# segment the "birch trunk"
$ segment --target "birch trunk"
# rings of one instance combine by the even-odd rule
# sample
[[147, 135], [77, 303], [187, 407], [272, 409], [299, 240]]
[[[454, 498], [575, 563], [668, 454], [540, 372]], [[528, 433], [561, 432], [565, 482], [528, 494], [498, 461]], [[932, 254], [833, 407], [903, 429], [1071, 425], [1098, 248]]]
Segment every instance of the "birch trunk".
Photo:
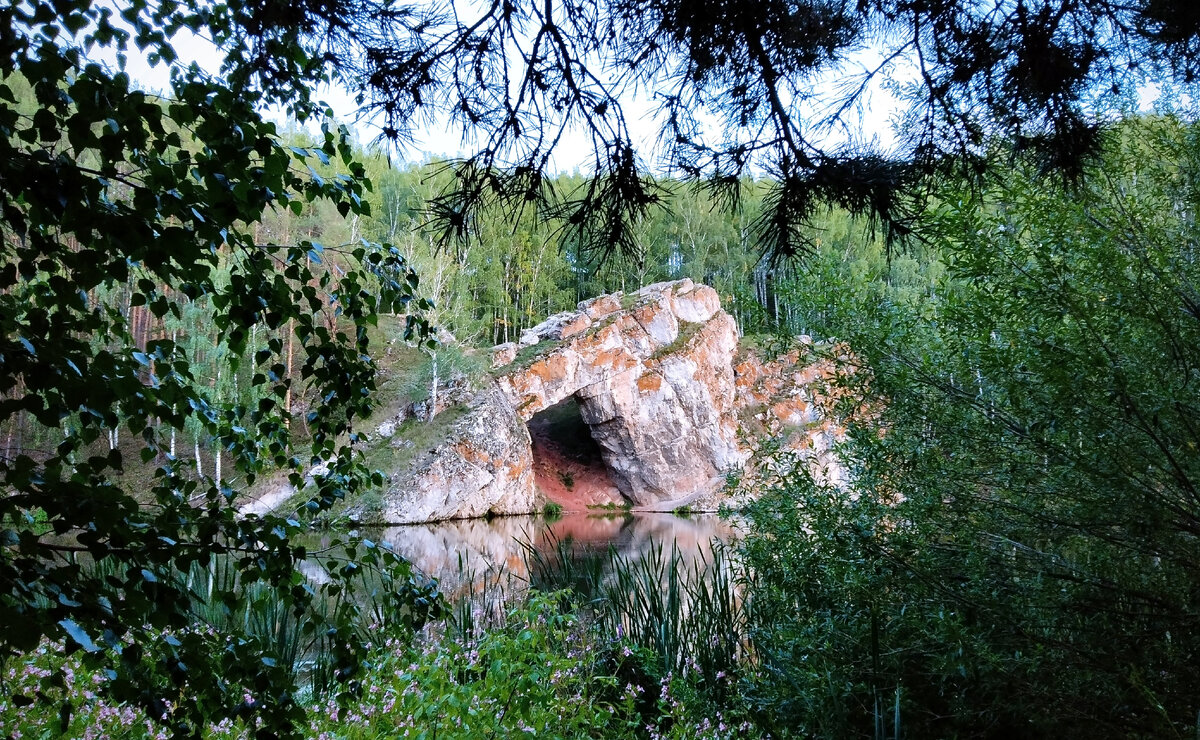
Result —
[[438, 365], [437, 351], [431, 351], [432, 363], [432, 378], [431, 387], [430, 404], [427, 422], [432, 421], [437, 412]]
[[288, 335], [286, 362], [286, 372], [285, 381], [287, 385], [286, 388], [284, 401], [285, 421], [285, 427], [290, 430], [292, 390], [291, 390], [293, 366], [294, 328], [294, 319], [290, 319], [287, 327]]

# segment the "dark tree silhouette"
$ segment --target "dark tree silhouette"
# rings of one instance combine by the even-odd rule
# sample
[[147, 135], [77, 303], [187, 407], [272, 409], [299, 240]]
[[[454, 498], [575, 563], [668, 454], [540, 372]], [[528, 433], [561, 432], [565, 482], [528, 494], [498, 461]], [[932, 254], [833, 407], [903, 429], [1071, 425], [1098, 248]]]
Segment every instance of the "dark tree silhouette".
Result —
[[[632, 90], [652, 92], [662, 114], [661, 149], [672, 172], [736, 198], [738, 180], [750, 172], [769, 172], [777, 186], [759, 226], [765, 254], [781, 258], [806, 250], [801, 227], [820, 206], [835, 205], [876, 220], [890, 238], [908, 233], [920, 209], [922, 186], [932, 174], [976, 175], [983, 166], [988, 142], [1001, 138], [1040, 161], [1045, 171], [1073, 180], [1096, 149], [1106, 113], [1148, 79], [1192, 87], [1199, 63], [1200, 13], [1191, 2], [1168, 0], [983, 0], [574, 0], [402, 3], [348, 1], [307, 7], [307, 17], [322, 15], [326, 21], [311, 30], [340, 74], [358, 87], [365, 112], [382, 115], [385, 139], [405, 140], [418, 122], [448, 118], [480, 141], [477, 153], [457, 163], [458, 183], [435, 204], [434, 218], [447, 239], [465, 235], [482, 207], [533, 208], [564, 223], [591, 250], [637, 256], [628, 223], [660, 200], [621, 106]], [[883, 151], [859, 133], [856, 112], [875, 84], [887, 79], [907, 106], [903, 142], [895, 151]], [[570, 126], [587, 132], [593, 151], [590, 179], [577, 193], [553, 193], [543, 178], [550, 156]], [[269, 2], [252, 6], [259, 15], [273, 13]]]
[[[222, 6], [131, 3], [120, 19], [88, 0], [14, 3], [0, 10], [0, 425], [26, 424], [42, 430], [40, 449], [6, 449], [0, 467], [0, 662], [18, 659], [49, 638], [110, 677], [103, 689], [117, 700], [133, 702], [178, 736], [199, 736], [207, 723], [240, 715], [267, 736], [300, 734], [296, 662], [319, 643], [330, 657], [336, 693], [350, 692], [369, 640], [364, 614], [343, 589], [368, 571], [383, 579], [382, 600], [398, 628], [417, 626], [438, 604], [436, 594], [399, 557], [369, 542], [324, 554], [330, 582], [310, 585], [298, 568], [310, 554], [292, 538], [303, 528], [294, 518], [240, 515], [231, 476], [195, 474], [173, 450], [173, 434], [190, 422], [211, 438], [243, 485], [265, 470], [284, 469], [298, 488], [309, 465], [328, 463], [306, 508], [321, 511], [373, 479], [352, 448], [354, 422], [369, 413], [374, 379], [366, 330], [381, 307], [411, 300], [416, 279], [397, 250], [383, 245], [351, 244], [335, 269], [320, 269], [320, 244], [260, 244], [253, 225], [273, 208], [297, 208], [305, 201], [330, 201], [343, 214], [365, 214], [363, 165], [354, 162], [347, 130], [327, 124], [314, 147], [287, 146], [255, 107], [265, 101], [282, 101], [301, 119], [319, 113], [306, 93], [325, 65]], [[223, 403], [161, 322], [196, 300], [208, 301], [230, 373], [251, 364], [252, 404]], [[136, 44], [173, 70], [169, 99], [136, 90], [126, 74], [87, 61], [83, 49], [99, 46], [122, 52]], [[173, 63], [172, 37], [184, 27], [212, 31], [231, 53], [228, 82]], [[290, 432], [292, 376], [281, 357], [288, 330], [301, 349], [297, 383], [322, 400], [304, 420], [312, 438], [300, 445]], [[14, 707], [61, 698], [62, 733], [68, 730], [72, 705], [62, 675], [51, 674], [33, 696], [9, 696]], [[338, 159], [348, 174], [322, 180], [308, 164]], [[139, 309], [144, 330], [133, 329], [132, 310]], [[282, 18], [305, 30], [302, 16]]]

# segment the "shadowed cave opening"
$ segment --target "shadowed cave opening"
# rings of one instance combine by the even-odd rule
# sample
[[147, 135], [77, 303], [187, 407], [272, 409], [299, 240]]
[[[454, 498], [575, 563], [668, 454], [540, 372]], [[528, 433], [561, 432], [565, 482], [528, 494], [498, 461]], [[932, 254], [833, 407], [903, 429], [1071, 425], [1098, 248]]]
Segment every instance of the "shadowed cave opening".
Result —
[[592, 436], [590, 426], [583, 420], [577, 400], [573, 396], [535, 414], [528, 423], [532, 446], [535, 486], [547, 500], [559, 504], [566, 511], [581, 511], [591, 507], [609, 504], [621, 505], [626, 501], [613, 482], [603, 459], [601, 448]]

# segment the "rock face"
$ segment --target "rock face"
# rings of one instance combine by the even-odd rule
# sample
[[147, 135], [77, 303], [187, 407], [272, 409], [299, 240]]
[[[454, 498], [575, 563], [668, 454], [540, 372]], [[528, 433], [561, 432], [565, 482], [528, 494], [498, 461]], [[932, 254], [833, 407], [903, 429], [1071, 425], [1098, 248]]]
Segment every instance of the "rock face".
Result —
[[[802, 459], [818, 482], [836, 486], [847, 485], [845, 474], [833, 453], [834, 446], [845, 438], [845, 428], [829, 413], [838, 399], [831, 394], [831, 389], [838, 387], [837, 376], [851, 371], [849, 352], [844, 347], [837, 347], [836, 361], [826, 356], [814, 361], [804, 356], [800, 350], [793, 350], [768, 361], [750, 353], [735, 367], [737, 405], [744, 430], [754, 437], [781, 439], [782, 447]], [[802, 347], [812, 348], [811, 338], [800, 337]]]
[[738, 329], [712, 288], [686, 280], [650, 285], [630, 295], [606, 295], [580, 303], [577, 311], [561, 313], [522, 334], [520, 341], [492, 349], [492, 374], [441, 446], [418, 467], [415, 477], [395, 476], [380, 513], [384, 522], [397, 523], [533, 512], [541, 501], [535, 490], [530, 436], [526, 424], [537, 414], [572, 398], [600, 451], [610, 480], [635, 508], [669, 511], [684, 504], [714, 509], [728, 473], [745, 465], [751, 452], [739, 444], [739, 425], [751, 418], [760, 432], [787, 437], [789, 446], [813, 461], [823, 462], [840, 431], [824, 419], [821, 403], [809, 386], [829, 373], [803, 362], [798, 352], [765, 363], [752, 355], [738, 363]]
[[394, 475], [385, 493], [379, 515], [382, 521], [390, 523], [412, 523], [500, 515], [528, 513], [535, 510], [531, 443], [527, 427], [517, 416], [498, 389], [493, 387], [477, 394], [468, 406], [467, 412], [455, 423], [448, 436], [448, 443], [437, 448], [429, 459], [416, 461], [418, 471], [412, 479], [401, 472]]
[[721, 311], [717, 294], [711, 288], [687, 280], [648, 286], [630, 296], [626, 307], [618, 295], [608, 295], [580, 304], [580, 311], [570, 317], [556, 317], [526, 334], [559, 343], [526, 368], [513, 369], [498, 377], [498, 384], [514, 409], [526, 421], [541, 411], [574, 396], [616, 486], [635, 505], [644, 507], [682, 503], [721, 484], [725, 472], [743, 463], [744, 456], [737, 446], [733, 398], [735, 383], [732, 361], [737, 345], [737, 329], [731, 317]]

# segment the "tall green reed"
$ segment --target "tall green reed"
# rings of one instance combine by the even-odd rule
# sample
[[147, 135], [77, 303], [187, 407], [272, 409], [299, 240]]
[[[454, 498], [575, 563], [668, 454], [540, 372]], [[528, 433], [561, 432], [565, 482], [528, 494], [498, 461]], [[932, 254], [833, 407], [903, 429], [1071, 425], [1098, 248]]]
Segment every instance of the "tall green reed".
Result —
[[491, 563], [481, 570], [474, 567], [459, 553], [455, 581], [459, 586], [458, 593], [449, 595], [450, 606], [444, 627], [448, 636], [466, 642], [480, 638], [486, 630], [505, 626], [508, 607], [515, 594], [523, 589], [520, 579], [506, 568]]
[[603, 551], [577, 548], [567, 539], [542, 550], [526, 545], [525, 556], [532, 587], [545, 592], [565, 590], [573, 594], [592, 619], [594, 627], [607, 636], [631, 644], [656, 657], [659, 673], [694, 674], [706, 687], [728, 686], [727, 676], [735, 675], [742, 663], [750, 658], [743, 576], [730, 553], [719, 543], [714, 543], [708, 554], [702, 549], [690, 558], [673, 543], [669, 550], [659, 542], [636, 555], [622, 555], [612, 548]]
[[[193, 630], [208, 630], [215, 634], [239, 634], [258, 645], [265, 658], [288, 669], [294, 677], [299, 698], [317, 699], [329, 693], [337, 682], [344, 657], [339, 652], [346, 636], [330, 628], [335, 616], [352, 609], [362, 618], [354, 621], [354, 629], [367, 645], [375, 642], [381, 628], [406, 622], [420, 624], [425, 616], [435, 619], [441, 610], [441, 597], [434, 584], [411, 577], [407, 583], [395, 583], [391, 576], [379, 567], [357, 567], [354, 579], [332, 580], [318, 559], [305, 560], [300, 569], [306, 575], [291, 585], [312, 597], [306, 609], [296, 599], [282, 600], [278, 589], [260, 581], [246, 581], [234, 555], [216, 555], [205, 565], [195, 563], [186, 571], [175, 574], [182, 592], [188, 595]], [[426, 609], [426, 615], [413, 618], [398, 613], [396, 594], [408, 590], [418, 609]], [[108, 559], [97, 562], [87, 561], [80, 564], [101, 576], [116, 575], [117, 562]], [[351, 560], [326, 552], [326, 563]]]

